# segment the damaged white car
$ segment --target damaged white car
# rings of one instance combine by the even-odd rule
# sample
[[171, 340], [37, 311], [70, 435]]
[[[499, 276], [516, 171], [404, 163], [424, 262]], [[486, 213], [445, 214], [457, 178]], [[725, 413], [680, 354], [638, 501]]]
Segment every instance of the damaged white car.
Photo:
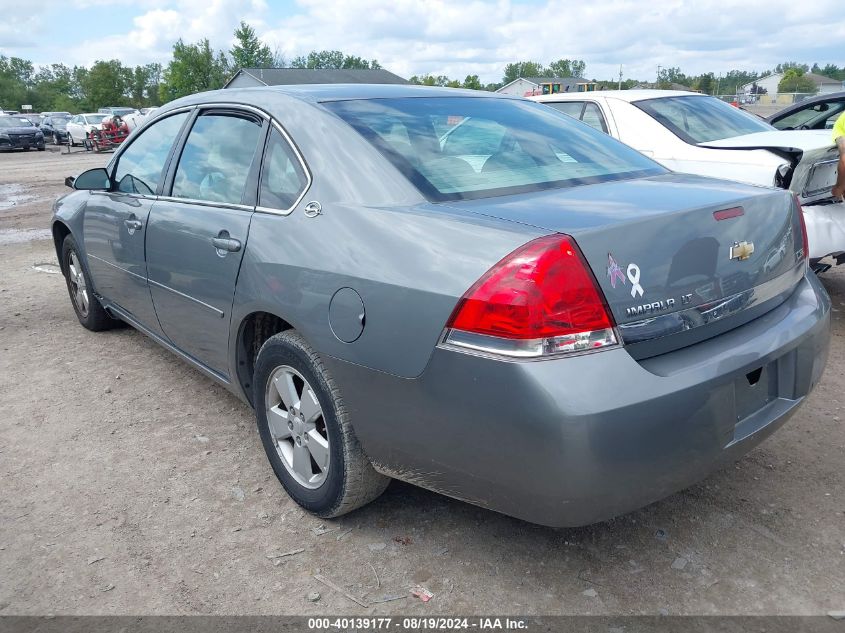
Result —
[[809, 240], [811, 261], [818, 272], [830, 267], [817, 261], [828, 255], [834, 256], [837, 264], [845, 262], [845, 204], [832, 198], [831, 189], [836, 182], [838, 151], [832, 141], [829, 130], [807, 131], [778, 130], [761, 119], [712, 97], [690, 92], [655, 90], [628, 90], [553, 94], [532, 97], [611, 135], [675, 171], [729, 179], [760, 185], [787, 188], [795, 193], [803, 207]]

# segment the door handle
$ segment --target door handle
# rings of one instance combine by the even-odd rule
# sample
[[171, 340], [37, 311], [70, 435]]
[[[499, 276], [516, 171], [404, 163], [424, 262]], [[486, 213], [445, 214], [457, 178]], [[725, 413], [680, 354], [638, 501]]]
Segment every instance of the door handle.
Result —
[[135, 231], [139, 230], [143, 227], [143, 223], [139, 220], [133, 217], [124, 220], [124, 223], [127, 228], [130, 235], [134, 235]]
[[216, 237], [211, 239], [212, 244], [218, 252], [238, 252], [241, 248], [241, 243], [239, 240], [229, 237]]

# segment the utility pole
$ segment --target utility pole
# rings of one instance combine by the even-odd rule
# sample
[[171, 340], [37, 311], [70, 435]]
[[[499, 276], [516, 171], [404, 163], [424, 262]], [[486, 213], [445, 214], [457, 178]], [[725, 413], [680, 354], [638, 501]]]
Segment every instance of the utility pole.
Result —
[[655, 85], [656, 88], [659, 88], [660, 76], [660, 72], [662, 67], [661, 65], [657, 65], [657, 77]]
[[622, 66], [620, 63], [619, 75], [618, 90], [621, 90], [622, 88], [622, 78], [623, 74], [622, 70]]

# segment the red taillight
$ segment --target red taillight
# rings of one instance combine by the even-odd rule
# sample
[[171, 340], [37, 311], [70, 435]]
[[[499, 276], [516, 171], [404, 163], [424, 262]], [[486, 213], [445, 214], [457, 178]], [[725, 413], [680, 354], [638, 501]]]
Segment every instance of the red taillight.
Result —
[[457, 306], [448, 324], [447, 342], [516, 356], [535, 356], [603, 347], [616, 343], [612, 320], [602, 295], [578, 248], [570, 237], [557, 234], [536, 239], [513, 252], [498, 263], [468, 290]]
[[808, 236], [803, 209], [800, 203], [798, 196], [794, 194], [794, 199], [798, 216], [799, 217], [802, 234], [802, 247], [805, 261], [809, 259], [809, 247]]

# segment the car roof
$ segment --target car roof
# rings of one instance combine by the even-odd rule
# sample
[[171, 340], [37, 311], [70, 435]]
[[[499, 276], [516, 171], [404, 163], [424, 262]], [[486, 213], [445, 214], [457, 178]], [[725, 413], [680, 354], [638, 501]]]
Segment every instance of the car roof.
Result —
[[261, 101], [261, 95], [287, 97], [310, 103], [345, 100], [401, 98], [406, 97], [463, 97], [520, 99], [522, 98], [492, 92], [452, 88], [412, 85], [382, 84], [302, 84], [300, 85], [285, 85], [242, 88], [231, 88], [191, 95], [170, 103], [167, 107], [178, 105], [183, 106], [217, 101], [236, 100], [249, 101], [256, 103]]
[[610, 90], [583, 92], [571, 92], [532, 96], [531, 99], [540, 102], [552, 102], [568, 100], [582, 100], [589, 97], [599, 97], [613, 98], [629, 102], [633, 102], [650, 99], [665, 97], [676, 97], [683, 96], [704, 97], [708, 96], [700, 93], [688, 91], [665, 90], [651, 89], [632, 89], [630, 90]]
[[784, 117], [796, 111], [818, 103], [841, 100], [845, 99], [845, 90], [839, 92], [829, 93], [818, 95], [804, 99], [796, 103], [786, 107], [765, 119], [770, 122], [779, 120]]

